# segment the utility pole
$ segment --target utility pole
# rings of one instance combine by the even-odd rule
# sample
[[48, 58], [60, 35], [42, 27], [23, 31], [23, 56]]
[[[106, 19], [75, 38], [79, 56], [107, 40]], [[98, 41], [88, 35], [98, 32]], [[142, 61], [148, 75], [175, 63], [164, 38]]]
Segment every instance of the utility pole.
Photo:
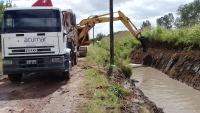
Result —
[[114, 44], [113, 29], [113, 0], [110, 0], [110, 63], [109, 74], [112, 75], [113, 74], [114, 60]]
[[94, 26], [93, 28], [93, 47], [94, 45]]

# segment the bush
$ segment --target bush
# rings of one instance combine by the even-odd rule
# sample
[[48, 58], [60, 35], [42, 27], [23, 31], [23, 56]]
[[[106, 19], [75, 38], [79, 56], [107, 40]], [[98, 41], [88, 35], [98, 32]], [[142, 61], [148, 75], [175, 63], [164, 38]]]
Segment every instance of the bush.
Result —
[[122, 98], [128, 94], [128, 92], [124, 90], [123, 89], [121, 85], [119, 84], [115, 86], [111, 86], [110, 89], [110, 91], [116, 96], [120, 98]]
[[[128, 65], [130, 62], [131, 58], [131, 54], [132, 50], [138, 47], [139, 46], [141, 46], [141, 43], [134, 37], [128, 32], [120, 32], [114, 35], [114, 58], [116, 67], [120, 68], [120, 71], [124, 74], [126, 78], [130, 78], [132, 74], [132, 68]], [[110, 51], [110, 38], [108, 37], [106, 37], [101, 40], [101, 42], [102, 42], [100, 47], [105, 50], [109, 53]]]
[[147, 36], [153, 41], [165, 42], [172, 43], [174, 46], [183, 45], [184, 48], [185, 46], [185, 49], [191, 49], [195, 46], [200, 47], [200, 23], [198, 24], [197, 24], [191, 27], [184, 27], [179, 29], [171, 30], [163, 29], [163, 28], [159, 26], [153, 29], [147, 31], [145, 34]]

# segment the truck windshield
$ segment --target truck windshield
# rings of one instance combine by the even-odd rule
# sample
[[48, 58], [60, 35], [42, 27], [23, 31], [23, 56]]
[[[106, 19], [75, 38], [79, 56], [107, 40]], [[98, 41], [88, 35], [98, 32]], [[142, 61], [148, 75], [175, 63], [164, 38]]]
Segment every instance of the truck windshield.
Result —
[[28, 9], [26, 10], [8, 10], [4, 12], [2, 27], [2, 34], [7, 33], [17, 33], [21, 32], [25, 33], [36, 32], [60, 32], [61, 30], [61, 19], [59, 10], [53, 9]]

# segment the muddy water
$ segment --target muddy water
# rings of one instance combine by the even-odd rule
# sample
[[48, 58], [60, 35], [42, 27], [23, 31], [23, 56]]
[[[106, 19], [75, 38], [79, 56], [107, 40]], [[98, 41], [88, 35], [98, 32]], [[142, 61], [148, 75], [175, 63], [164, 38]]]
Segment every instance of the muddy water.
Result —
[[195, 90], [192, 88], [182, 83], [177, 81], [170, 78], [166, 75], [161, 72], [149, 67], [136, 67], [138, 68], [134, 68], [132, 77], [131, 78], [140, 81], [135, 85], [138, 87], [143, 91], [145, 95], [159, 107], [163, 109], [165, 113], [200, 113], [200, 91]]

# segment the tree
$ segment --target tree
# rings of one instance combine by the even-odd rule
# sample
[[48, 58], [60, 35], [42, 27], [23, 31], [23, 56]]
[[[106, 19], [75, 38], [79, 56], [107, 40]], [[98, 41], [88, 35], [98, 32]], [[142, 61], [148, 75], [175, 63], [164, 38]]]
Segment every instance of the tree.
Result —
[[182, 22], [182, 25], [180, 26], [188, 26], [190, 23], [190, 21], [193, 17], [194, 19], [194, 14], [192, 13], [193, 11], [192, 12], [193, 7], [191, 3], [189, 4], [187, 4], [179, 6], [178, 11], [177, 9], [178, 13], [176, 14], [180, 15], [180, 18]]
[[174, 17], [172, 13], [169, 13], [165, 15], [164, 16], [157, 19], [157, 25], [161, 26], [167, 29], [171, 29], [173, 26], [174, 21]]
[[142, 29], [146, 27], [151, 27], [151, 24], [149, 20], [146, 20], [145, 22], [144, 20], [141, 26], [141, 30]]
[[167, 29], [171, 29], [173, 26], [174, 21], [174, 17], [172, 13], [168, 13], [170, 14], [164, 16], [165, 25]]
[[0, 18], [0, 31], [1, 33], [2, 20], [2, 15], [4, 11], [5, 8], [14, 7], [16, 7], [15, 3], [14, 5], [12, 5], [12, 1], [10, 0], [9, 0], [5, 3], [4, 1], [0, 1], [0, 15], [1, 13]]
[[174, 22], [175, 27], [177, 28], [181, 28], [183, 25], [183, 20], [182, 22], [181, 18], [177, 17]]
[[[178, 20], [181, 20], [181, 25], [176, 26], [176, 27], [183, 26], [187, 26], [192, 25], [200, 21], [200, 0], [194, 0], [193, 2], [183, 5], [179, 6], [177, 10], [177, 14], [178, 14], [180, 19]], [[178, 24], [176, 23], [175, 23], [176, 25]]]
[[[2, 26], [1, 28], [2, 24], [2, 15], [4, 11], [5, 8], [14, 7], [16, 7], [15, 3], [13, 6], [11, 0], [8, 0], [4, 5], [4, 1], [0, 1], [0, 15], [1, 13], [0, 18], [0, 33], [2, 30]], [[0, 49], [1, 47], [1, 37], [0, 39]]]
[[96, 36], [95, 41], [99, 40], [97, 41], [100, 41], [104, 36], [105, 38], [105, 35], [101, 33], [98, 33]]
[[102, 38], [107, 36], [101, 33], [98, 33], [93, 41], [93, 39], [89, 40], [92, 42], [102, 41], [101, 40]]

